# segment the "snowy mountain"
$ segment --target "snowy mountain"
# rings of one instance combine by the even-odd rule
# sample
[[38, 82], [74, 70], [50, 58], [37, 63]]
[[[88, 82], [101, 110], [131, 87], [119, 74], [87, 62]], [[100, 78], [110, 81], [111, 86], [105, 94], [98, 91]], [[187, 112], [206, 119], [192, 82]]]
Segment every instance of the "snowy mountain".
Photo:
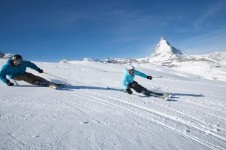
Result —
[[202, 62], [213, 63], [221, 65], [226, 65], [226, 52], [215, 52], [210, 54], [202, 55], [184, 55], [182, 51], [177, 49], [170, 45], [170, 44], [168, 41], [161, 37], [161, 38], [155, 49], [153, 53], [150, 57], [149, 62], [151, 62], [153, 63], [167, 66], [172, 67], [177, 63], [177, 64], [179, 63], [195, 62]]
[[2, 52], [0, 52], [0, 58], [5, 59], [7, 59], [13, 56], [13, 54], [9, 53], [5, 54]]
[[[198, 149], [205, 150], [209, 149], [220, 150], [226, 149], [226, 100], [226, 82], [211, 80], [201, 79], [196, 76], [178, 71], [173, 70], [167, 67], [150, 64], [134, 64], [137, 69], [149, 75], [156, 76], [162, 75], [163, 78], [154, 78], [151, 81], [140, 77], [135, 78], [140, 84], [152, 91], [172, 93], [173, 97], [168, 101], [164, 101], [153, 97], [144, 97], [137, 94], [129, 95], [121, 91], [121, 84], [120, 84], [122, 73], [126, 65], [96, 62], [77, 61], [73, 64], [67, 63], [35, 63], [41, 68], [48, 73], [67, 80], [66, 83], [70, 84], [65, 89], [59, 90], [54, 90], [49, 88], [33, 86], [21, 81], [18, 81], [19, 86], [9, 87], [0, 81], [0, 149], [5, 149], [10, 150], [21, 149], [25, 150], [36, 149], [47, 150], [51, 149], [58, 150], [66, 150], [70, 149], [81, 150], [85, 150], [89, 149], [96, 150], [139, 150], [162, 149], [179, 150], [177, 149], [190, 150]], [[62, 80], [44, 73], [40, 74], [35, 71], [28, 69], [28, 71], [52, 81], [59, 82], [64, 82]], [[0, 68], [3, 63], [0, 62]]]
[[150, 60], [153, 62], [166, 62], [179, 61], [183, 61], [181, 60], [185, 59], [185, 55], [181, 52], [183, 51], [177, 49], [170, 45], [170, 43], [163, 38], [161, 37], [159, 42], [156, 47], [153, 54], [150, 56]]
[[124, 58], [108, 58], [101, 61], [101, 62], [105, 63], [120, 64], [126, 64], [137, 63], [139, 62], [135, 59], [129, 58], [128, 59]]
[[158, 65], [169, 67], [174, 70], [175, 70], [191, 74], [196, 75], [201, 78], [204, 78], [213, 80], [213, 79], [226, 81], [224, 76], [226, 76], [226, 52], [217, 52], [209, 54], [203, 55], [187, 55], [183, 54], [183, 52], [171, 46], [169, 42], [162, 38], [161, 38], [149, 60], [149, 62]]
[[[84, 58], [78, 61], [83, 62], [100, 62], [106, 64], [128, 64], [135, 63], [139, 63], [141, 62], [137, 59], [127, 58], [129, 59], [123, 58], [108, 58], [103, 60], [88, 58]], [[59, 62], [61, 63], [70, 63], [79, 62], [77, 61], [69, 61], [66, 59], [64, 59]]]
[[226, 67], [226, 52], [213, 52], [213, 53], [202, 55], [193, 55], [193, 57], [194, 57], [198, 60], [203, 60], [212, 62], [217, 63], [220, 65], [225, 65]]
[[5, 54], [3, 58], [6, 59], [10, 58], [15, 54], [8, 53], [6, 54]]

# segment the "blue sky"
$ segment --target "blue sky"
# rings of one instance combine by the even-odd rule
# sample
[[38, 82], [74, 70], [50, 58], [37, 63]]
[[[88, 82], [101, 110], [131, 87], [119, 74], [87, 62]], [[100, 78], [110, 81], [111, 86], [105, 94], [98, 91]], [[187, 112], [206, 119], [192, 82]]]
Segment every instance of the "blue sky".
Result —
[[114, 57], [136, 58], [148, 56], [152, 53], [161, 36], [165, 38], [174, 46], [187, 54], [203, 54], [215, 51], [226, 51], [226, 1], [222, 0], [163, 0], [159, 1], [153, 0], [4, 0], [0, 0], [0, 51], [7, 53], [18, 53], [23, 55], [25, 59], [41, 61], [58, 61], [64, 58], [71, 60], [77, 60], [85, 57], [103, 59], [103, 58]]

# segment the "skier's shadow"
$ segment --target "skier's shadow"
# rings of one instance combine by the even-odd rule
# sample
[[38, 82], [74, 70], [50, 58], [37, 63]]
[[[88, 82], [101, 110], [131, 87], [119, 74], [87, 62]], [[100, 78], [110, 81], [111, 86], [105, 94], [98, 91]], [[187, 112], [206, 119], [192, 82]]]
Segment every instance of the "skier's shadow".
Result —
[[179, 99], [181, 96], [185, 96], [196, 97], [206, 97], [202, 94], [190, 94], [176, 93], [167, 93], [171, 95], [170, 101], [178, 101], [175, 99]]
[[[122, 89], [118, 89], [109, 87], [104, 87], [90, 86], [81, 86], [79, 85], [77, 86], [69, 84], [65, 84], [66, 85], [65, 88], [59, 89], [62, 90], [68, 91], [79, 90], [83, 89], [98, 90], [106, 90], [119, 91], [123, 91]], [[64, 84], [64, 82], [60, 81], [62, 80], [57, 80], [55, 79], [50, 81], [54, 83]]]
[[65, 89], [66, 90], [79, 90], [83, 89], [94, 90], [105, 90], [118, 91], [122, 91], [122, 89], [113, 88], [105, 87], [107, 88], [103, 87], [91, 86], [79, 86], [67, 85]]

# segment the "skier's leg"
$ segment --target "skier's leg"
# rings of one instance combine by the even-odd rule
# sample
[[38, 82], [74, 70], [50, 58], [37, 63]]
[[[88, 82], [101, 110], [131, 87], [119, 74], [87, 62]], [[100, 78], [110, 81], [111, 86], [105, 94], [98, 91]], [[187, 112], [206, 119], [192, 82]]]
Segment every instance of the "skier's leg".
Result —
[[27, 82], [31, 84], [38, 85], [46, 85], [48, 84], [49, 86], [49, 81], [48, 81], [45, 79], [41, 77], [33, 75], [32, 73], [24, 73], [24, 74], [14, 77], [15, 81], [16, 80], [22, 81], [20, 80]]
[[135, 81], [134, 80], [131, 84], [131, 88], [133, 88], [137, 93], [141, 93], [146, 94], [147, 90], [147, 89], [142, 86]]
[[14, 80], [23, 81], [30, 83], [32, 82], [30, 80], [26, 73], [19, 75], [13, 78]]

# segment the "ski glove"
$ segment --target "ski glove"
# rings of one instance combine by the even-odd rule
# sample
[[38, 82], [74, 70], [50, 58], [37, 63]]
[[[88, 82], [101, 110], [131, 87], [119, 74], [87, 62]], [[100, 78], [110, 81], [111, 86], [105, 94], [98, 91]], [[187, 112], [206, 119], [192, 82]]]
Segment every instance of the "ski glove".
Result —
[[129, 89], [130, 88], [126, 89], [126, 93], [130, 94], [134, 93]]
[[8, 86], [14, 86], [14, 83], [11, 83], [9, 80], [7, 83]]
[[147, 76], [147, 79], [152, 80], [152, 76]]
[[43, 73], [43, 70], [41, 69], [36, 70], [40, 73]]

